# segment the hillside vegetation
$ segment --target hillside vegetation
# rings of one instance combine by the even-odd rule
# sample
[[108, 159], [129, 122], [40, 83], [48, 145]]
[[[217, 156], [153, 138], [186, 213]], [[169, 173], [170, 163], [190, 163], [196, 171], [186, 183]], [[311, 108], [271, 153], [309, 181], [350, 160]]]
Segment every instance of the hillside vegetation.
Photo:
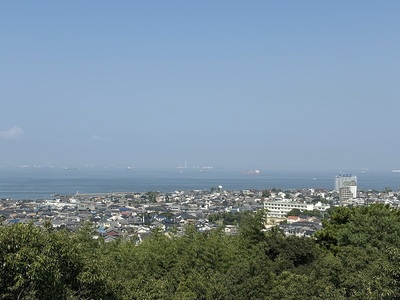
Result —
[[138, 246], [132, 241], [119, 241], [106, 243], [101, 239], [94, 240], [88, 227], [74, 233], [26, 225], [0, 226], [0, 299], [186, 299], [339, 299], [400, 299], [400, 211], [383, 205], [372, 205], [367, 207], [337, 208], [324, 223], [324, 229], [316, 233], [314, 238], [285, 237], [278, 229], [262, 232], [263, 213], [247, 214], [241, 220], [239, 235], [226, 235], [220, 230], [201, 233], [191, 226], [187, 228], [184, 237], [167, 236], [157, 231]]

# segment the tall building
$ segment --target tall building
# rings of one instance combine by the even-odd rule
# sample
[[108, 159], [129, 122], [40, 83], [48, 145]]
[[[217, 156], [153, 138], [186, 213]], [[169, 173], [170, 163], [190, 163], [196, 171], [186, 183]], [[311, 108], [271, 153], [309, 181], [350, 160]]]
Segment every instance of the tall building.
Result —
[[335, 190], [339, 192], [339, 197], [340, 201], [358, 197], [357, 196], [357, 177], [350, 174], [342, 174], [335, 177]]

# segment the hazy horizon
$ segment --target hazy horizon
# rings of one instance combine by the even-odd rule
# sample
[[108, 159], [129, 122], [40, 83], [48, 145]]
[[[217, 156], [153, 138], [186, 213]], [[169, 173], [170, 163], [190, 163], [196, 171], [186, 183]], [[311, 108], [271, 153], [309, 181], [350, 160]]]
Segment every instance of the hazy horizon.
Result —
[[355, 175], [373, 172], [374, 173], [392, 173], [393, 169], [397, 175], [398, 168], [372, 168], [324, 167], [282, 167], [260, 168], [249, 166], [228, 166], [218, 165], [214, 166], [208, 165], [192, 165], [188, 164], [186, 168], [181, 165], [157, 166], [141, 166], [117, 164], [112, 164], [104, 165], [98, 164], [94, 165], [84, 164], [70, 164], [66, 165], [60, 164], [51, 165], [31, 164], [22, 164], [18, 165], [10, 164], [6, 165], [4, 164], [0, 165], [0, 169], [6, 170], [10, 169], [21, 169], [21, 171], [27, 171], [35, 169], [55, 170], [59, 171], [92, 170], [122, 170], [123, 172], [128, 171], [145, 171], [152, 170], [184, 172], [202, 172], [206, 173], [213, 172], [219, 172], [230, 171], [244, 173], [245, 176], [248, 171], [249, 173], [249, 177], [258, 175], [252, 172], [254, 171], [258, 171], [262, 174], [271, 174], [275, 172], [283, 172], [289, 174], [292, 172], [296, 173], [313, 172], [332, 173], [333, 176], [343, 174], [351, 174]]
[[321, 2], [229, 1], [194, 1], [136, 1], [0, 2], [0, 32], [2, 37], [0, 79], [1, 116], [0, 121], [0, 166], [36, 165], [47, 166], [112, 166], [146, 168], [173, 168], [187, 161], [189, 166], [208, 166], [244, 169], [400, 169], [398, 129], [400, 54], [400, 1], [350, 1]]

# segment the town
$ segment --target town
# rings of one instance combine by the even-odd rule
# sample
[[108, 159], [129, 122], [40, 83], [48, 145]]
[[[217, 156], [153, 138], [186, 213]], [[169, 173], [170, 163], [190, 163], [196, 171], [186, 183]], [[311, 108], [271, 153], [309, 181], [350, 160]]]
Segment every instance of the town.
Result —
[[95, 232], [94, 238], [103, 237], [107, 243], [119, 238], [135, 240], [138, 244], [156, 229], [169, 234], [183, 234], [186, 225], [194, 225], [200, 232], [222, 227], [226, 234], [236, 234], [238, 230], [238, 219], [242, 213], [264, 210], [266, 215], [265, 224], [266, 230], [277, 225], [287, 235], [310, 236], [317, 230], [322, 228], [322, 220], [330, 208], [340, 206], [361, 206], [376, 203], [384, 203], [396, 208], [400, 205], [399, 193], [386, 188], [382, 191], [357, 191], [357, 177], [349, 175], [340, 175], [335, 178], [335, 190], [312, 189], [290, 190], [271, 189], [267, 190], [242, 190], [232, 191], [224, 190], [222, 186], [212, 187], [209, 191], [199, 190], [164, 193], [155, 191], [143, 192], [100, 194], [55, 195], [54, 199], [24, 200], [0, 199], [0, 218], [2, 225], [10, 225], [18, 223], [32, 223], [38, 226], [50, 226], [55, 229], [64, 229], [75, 231], [85, 224], [90, 224]]

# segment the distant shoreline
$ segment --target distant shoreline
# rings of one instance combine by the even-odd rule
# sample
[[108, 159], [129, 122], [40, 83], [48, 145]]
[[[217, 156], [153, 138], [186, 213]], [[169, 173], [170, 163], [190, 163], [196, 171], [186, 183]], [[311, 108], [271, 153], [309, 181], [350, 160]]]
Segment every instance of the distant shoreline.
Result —
[[[281, 189], [324, 189], [329, 190], [334, 188], [334, 177], [340, 173], [333, 170], [323, 171], [284, 171], [262, 170], [257, 174], [243, 174], [239, 169], [210, 169], [206, 171], [197, 169], [134, 169], [130, 170], [122, 169], [79, 169], [72, 171], [66, 171], [62, 169], [34, 168], [0, 168], [0, 198], [9, 198], [21, 200], [50, 198], [57, 194], [65, 195], [84, 194], [97, 194], [112, 193], [116, 191], [129, 191], [144, 192], [149, 191], [172, 192], [179, 190], [185, 191], [194, 190], [209, 190], [213, 187], [221, 186], [227, 190], [238, 190], [249, 189], [260, 190], [276, 188]], [[377, 190], [383, 190], [387, 187], [395, 191], [400, 189], [400, 173], [388, 171], [379, 171], [369, 170], [365, 173], [350, 170], [348, 173], [352, 173], [358, 177], [358, 186], [360, 190], [372, 189]]]

